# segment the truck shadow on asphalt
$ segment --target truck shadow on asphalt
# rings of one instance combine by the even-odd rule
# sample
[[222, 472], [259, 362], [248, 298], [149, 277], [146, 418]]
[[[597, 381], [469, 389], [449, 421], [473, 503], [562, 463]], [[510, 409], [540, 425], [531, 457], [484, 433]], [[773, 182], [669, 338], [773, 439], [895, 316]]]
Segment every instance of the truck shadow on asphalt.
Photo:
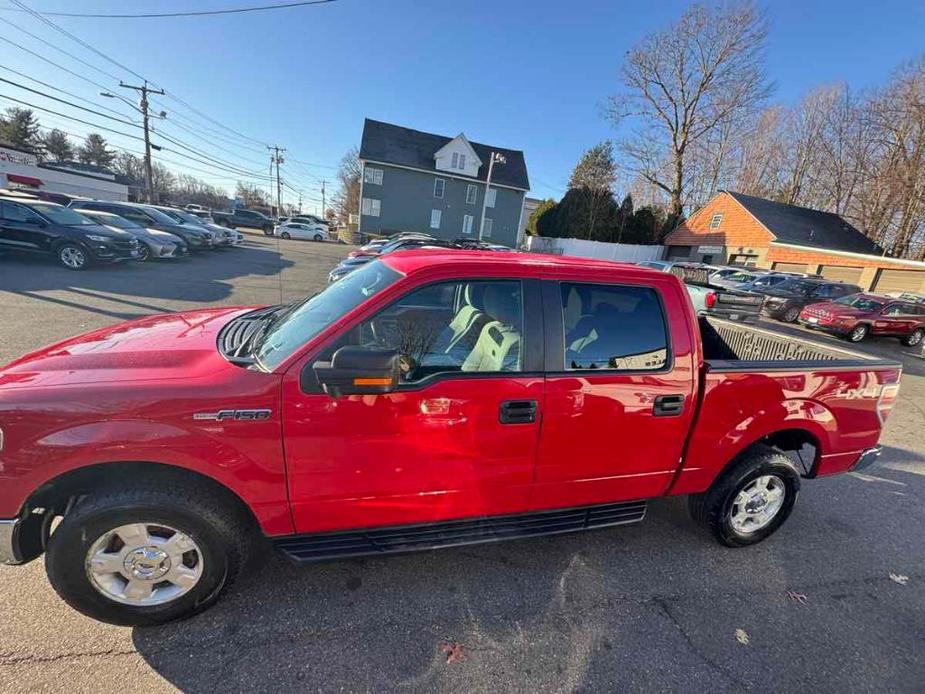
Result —
[[[196, 304], [219, 302], [231, 296], [233, 288], [229, 280], [247, 276], [255, 276], [255, 283], [269, 292], [279, 291], [277, 283], [282, 272], [295, 264], [272, 248], [246, 244], [239, 247], [204, 252], [183, 258], [104, 266], [95, 266], [80, 272], [71, 271], [57, 265], [47, 257], [28, 254], [4, 253], [0, 258], [0, 291], [7, 291], [37, 300], [121, 319], [128, 319], [151, 313], [177, 310], [156, 301], [181, 301]], [[61, 292], [53, 297], [45, 292]], [[116, 304], [117, 308], [109, 308], [106, 304]]]
[[[182, 623], [133, 630], [134, 648], [159, 675], [182, 691], [213, 693], [217, 685], [227, 690], [516, 691], [652, 689], [734, 691], [755, 687], [846, 689], [910, 683], [918, 666], [917, 646], [902, 626], [921, 612], [919, 589], [903, 591], [889, 578], [889, 571], [908, 572], [925, 558], [917, 532], [884, 538], [882, 528], [919, 509], [918, 499], [925, 490], [922, 471], [894, 471], [877, 465], [871, 473], [901, 479], [893, 484], [844, 476], [807, 485], [787, 526], [764, 543], [738, 551], [722, 547], [689, 521], [684, 498], [656, 499], [642, 524], [562, 536], [380, 558], [357, 559], [296, 566], [270, 552], [264, 553], [226, 598], [211, 610]], [[918, 462], [922, 455], [893, 448], [886, 459]], [[754, 636], [748, 649], [735, 637], [739, 627]]]

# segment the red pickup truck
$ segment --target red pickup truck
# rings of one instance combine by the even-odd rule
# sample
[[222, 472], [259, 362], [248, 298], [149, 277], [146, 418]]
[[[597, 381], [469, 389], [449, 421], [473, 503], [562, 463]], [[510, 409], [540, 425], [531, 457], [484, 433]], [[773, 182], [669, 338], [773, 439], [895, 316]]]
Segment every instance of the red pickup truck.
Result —
[[296, 562], [407, 551], [605, 527], [642, 520], [648, 498], [688, 494], [691, 514], [726, 546], [750, 545], [772, 534], [790, 514], [803, 478], [815, 478], [865, 467], [877, 456], [880, 431], [899, 390], [900, 365], [835, 348], [788, 340], [752, 326], [698, 318], [678, 277], [618, 263], [533, 255], [434, 250], [395, 253], [364, 266], [311, 298], [287, 306], [213, 309], [152, 316], [91, 332], [29, 354], [0, 369], [0, 561], [22, 564], [44, 553], [48, 578], [63, 600], [93, 618], [120, 624], [154, 624], [185, 616], [211, 605], [238, 573], [255, 541], [266, 538]]

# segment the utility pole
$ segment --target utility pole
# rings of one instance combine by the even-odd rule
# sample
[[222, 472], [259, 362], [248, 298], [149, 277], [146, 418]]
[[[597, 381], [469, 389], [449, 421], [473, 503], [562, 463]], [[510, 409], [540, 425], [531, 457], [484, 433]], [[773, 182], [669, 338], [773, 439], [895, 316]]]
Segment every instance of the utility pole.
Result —
[[302, 209], [302, 193], [300, 190], [299, 194], [298, 207], [298, 211], [301, 215]]
[[[164, 90], [151, 89], [146, 79], [141, 87], [124, 83], [120, 80], [119, 87], [134, 90], [141, 93], [140, 110], [143, 120], [145, 152], [146, 190], [148, 203], [155, 203], [153, 180], [153, 169], [151, 153], [152, 148], [159, 150], [162, 148], [150, 143], [149, 115], [148, 94], [165, 95]], [[115, 96], [107, 93], [101, 93], [101, 95], [110, 97]], [[165, 117], [167, 113], [161, 112], [160, 117]]]
[[268, 145], [268, 149], [271, 150], [271, 173], [273, 163], [276, 163], [276, 176], [277, 198], [277, 217], [282, 217], [281, 196], [280, 164], [284, 162], [284, 160], [280, 153], [287, 151], [285, 149], [277, 146], [269, 147]]
[[492, 152], [490, 158], [489, 168], [487, 176], [486, 187], [482, 208], [481, 218], [478, 235], [478, 240], [481, 241], [483, 237], [484, 224], [486, 215], [488, 193], [490, 189], [490, 185], [492, 178], [494, 163], [505, 164], [506, 160], [504, 156], [497, 152]]
[[322, 197], [322, 201], [321, 218], [324, 219], [326, 211], [325, 196], [325, 181], [322, 181], [321, 192]]

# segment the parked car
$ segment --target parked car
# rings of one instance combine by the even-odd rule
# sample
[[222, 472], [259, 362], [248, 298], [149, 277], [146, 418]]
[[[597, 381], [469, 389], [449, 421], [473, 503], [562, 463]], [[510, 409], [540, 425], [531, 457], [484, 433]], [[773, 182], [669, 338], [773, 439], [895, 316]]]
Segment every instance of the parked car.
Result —
[[451, 245], [455, 243], [437, 239], [430, 235], [411, 232], [402, 232], [386, 239], [383, 243], [369, 243], [359, 249], [349, 252], [347, 257], [376, 256], [385, 251], [392, 252], [397, 249], [428, 245]]
[[925, 305], [893, 299], [889, 297], [867, 294], [855, 294], [828, 302], [812, 304], [802, 310], [799, 317], [799, 323], [809, 328], [827, 332], [844, 337], [851, 342], [859, 342], [870, 336], [882, 336], [897, 337], [904, 346], [915, 346], [921, 343], [925, 332]]
[[174, 208], [162, 206], [154, 206], [160, 211], [174, 219], [179, 223], [186, 225], [190, 225], [197, 228], [203, 228], [214, 234], [216, 246], [237, 246], [244, 242], [244, 235], [233, 229], [212, 223], [190, 212]]
[[740, 284], [753, 282], [760, 277], [770, 273], [759, 271], [736, 269], [732, 269], [731, 273], [725, 269], [715, 273], [711, 276], [709, 281], [712, 286], [730, 289], [735, 288]]
[[423, 249], [430, 250], [444, 248], [459, 248], [455, 243], [431, 238], [402, 237], [380, 246], [375, 252], [356, 255], [352, 253], [329, 273], [328, 279], [329, 283], [338, 281], [359, 267], [378, 257], [402, 250]]
[[187, 210], [187, 211], [206, 222], [210, 224], [215, 224], [215, 221], [211, 215], [211, 211], [205, 210]]
[[105, 227], [73, 210], [55, 203], [20, 197], [0, 197], [0, 249], [47, 254], [56, 258], [61, 265], [71, 270], [85, 270], [92, 262], [111, 263], [138, 260], [141, 254], [138, 240], [129, 233]]
[[764, 297], [752, 293], [712, 286], [710, 282], [711, 270], [708, 266], [692, 263], [665, 261], [641, 261], [639, 266], [673, 274], [682, 280], [698, 316], [712, 316], [737, 321], [752, 322], [758, 319]]
[[877, 458], [881, 429], [898, 395], [901, 364], [737, 324], [695, 317], [680, 281], [669, 274], [595, 260], [457, 251], [395, 253], [370, 262], [349, 277], [296, 304], [256, 308], [219, 307], [151, 316], [104, 328], [34, 352], [0, 369], [0, 414], [5, 436], [0, 508], [0, 561], [22, 564], [41, 555], [52, 586], [72, 607], [95, 619], [125, 625], [152, 625], [186, 617], [213, 604], [238, 575], [261, 536], [295, 562], [393, 553], [607, 527], [643, 520], [648, 498], [686, 494], [692, 517], [726, 547], [757, 544], [780, 529], [794, 508], [802, 481], [865, 468]]
[[172, 234], [154, 229], [149, 229], [137, 223], [114, 214], [100, 211], [85, 210], [80, 214], [108, 228], [127, 232], [139, 240], [140, 247], [139, 261], [146, 261], [152, 258], [171, 258], [188, 255], [188, 248], [185, 242], [179, 237]]
[[288, 223], [301, 223], [323, 227], [328, 234], [330, 231], [330, 223], [327, 221], [315, 215], [305, 214], [300, 214], [279, 219], [278, 225], [282, 225]]
[[213, 210], [212, 216], [217, 224], [232, 228], [242, 227], [260, 229], [268, 236], [272, 235], [274, 225], [274, 221], [269, 217], [260, 212], [241, 208], [237, 208], [230, 212], [224, 212]]
[[819, 279], [805, 278], [793, 278], [774, 286], [754, 290], [765, 297], [761, 312], [762, 314], [784, 322], [792, 323], [797, 320], [803, 308], [809, 304], [832, 300], [861, 292], [860, 287], [850, 284]]
[[327, 227], [319, 225], [293, 221], [280, 224], [274, 228], [274, 235], [284, 239], [296, 239], [311, 240], [319, 242], [328, 240], [328, 234]]
[[758, 291], [762, 289], [772, 287], [794, 278], [800, 277], [800, 275], [785, 273], [773, 272], [771, 273], [757, 276], [751, 280], [737, 285], [733, 288], [744, 291]]
[[200, 205], [192, 203], [185, 205], [184, 209], [192, 213], [209, 212], [208, 208], [206, 208]]
[[910, 301], [914, 303], [925, 304], [925, 293], [905, 291], [899, 291], [897, 292], [887, 292], [885, 295], [889, 297]]
[[87, 210], [95, 210], [113, 213], [146, 227], [168, 232], [179, 237], [184, 240], [191, 251], [200, 251], [214, 247], [215, 234], [206, 229], [178, 223], [175, 219], [169, 216], [152, 206], [133, 203], [92, 200], [88, 201], [82, 201], [71, 202], [69, 207], [78, 211]]

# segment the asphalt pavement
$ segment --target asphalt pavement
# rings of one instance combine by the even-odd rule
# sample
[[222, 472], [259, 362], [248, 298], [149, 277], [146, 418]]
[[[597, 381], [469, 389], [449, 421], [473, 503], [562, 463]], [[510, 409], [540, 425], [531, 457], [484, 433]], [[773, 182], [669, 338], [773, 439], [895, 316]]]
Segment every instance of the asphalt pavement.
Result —
[[[734, 550], [721, 547], [688, 520], [684, 499], [655, 500], [642, 524], [587, 533], [381, 558], [344, 560], [300, 568], [267, 553], [216, 607], [190, 620], [158, 628], [120, 628], [91, 621], [62, 604], [46, 581], [41, 560], [24, 567], [0, 567], [0, 691], [340, 691], [819, 691], [923, 691], [925, 681], [925, 361], [893, 340], [872, 340], [860, 349], [904, 361], [902, 393], [882, 438], [887, 450], [879, 463], [863, 473], [805, 482], [795, 511], [783, 529], [759, 546]], [[141, 315], [213, 305], [269, 304], [300, 297], [324, 287], [327, 271], [346, 253], [346, 246], [269, 239], [248, 233], [246, 246], [175, 261], [74, 273], [37, 258], [0, 256], [0, 363], [57, 339]], [[805, 338], [802, 328], [785, 328], [796, 340]]]

